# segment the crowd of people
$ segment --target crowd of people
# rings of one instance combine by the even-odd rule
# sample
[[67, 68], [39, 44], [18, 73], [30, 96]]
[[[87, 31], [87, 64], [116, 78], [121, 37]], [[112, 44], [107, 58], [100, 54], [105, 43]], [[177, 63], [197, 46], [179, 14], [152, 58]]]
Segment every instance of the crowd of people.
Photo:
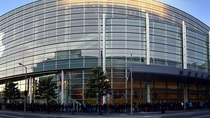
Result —
[[[72, 112], [72, 110], [75, 112], [84, 112], [89, 113], [100, 112], [100, 108], [101, 110], [101, 112], [108, 112], [108, 111], [112, 113], [121, 113], [130, 112], [131, 108], [131, 106], [129, 103], [121, 104], [116, 103], [114, 104], [102, 104], [104, 105], [86, 103], [85, 105], [80, 103], [67, 103], [63, 104], [57, 103], [52, 103], [44, 104], [46, 103], [41, 104], [37, 103], [33, 103], [31, 104], [27, 104], [26, 106], [26, 110], [29, 111], [35, 112], [36, 111], [44, 111], [49, 113], [50, 112]], [[183, 102], [167, 102], [169, 103], [163, 102], [159, 102], [155, 103], [151, 103], [143, 104], [145, 103], [139, 104], [134, 103], [133, 106], [133, 111], [136, 112], [152, 112], [166, 110], [166, 111], [177, 110], [191, 110], [195, 109], [202, 110], [210, 108], [210, 103], [208, 102], [192, 102], [184, 104]], [[22, 103], [18, 103], [16, 104], [12, 103], [8, 103], [3, 105], [8, 109], [6, 110], [14, 110], [12, 111], [19, 110], [23, 110], [24, 108], [24, 104]], [[0, 104], [0, 109], [2, 109], [3, 104]]]

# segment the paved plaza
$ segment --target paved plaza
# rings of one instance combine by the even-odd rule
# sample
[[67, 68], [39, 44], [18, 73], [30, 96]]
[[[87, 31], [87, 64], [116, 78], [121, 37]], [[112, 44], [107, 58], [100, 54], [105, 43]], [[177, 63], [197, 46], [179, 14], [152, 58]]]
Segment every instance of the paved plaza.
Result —
[[210, 116], [210, 110], [198, 111], [199, 110], [190, 111], [186, 111], [182, 110], [184, 111], [169, 111], [163, 114], [159, 112], [141, 112], [135, 113], [131, 116], [130, 114], [122, 113], [112, 113], [100, 115], [96, 113], [75, 113], [73, 116], [72, 114], [67, 112], [55, 113], [48, 113], [50, 114], [43, 112], [32, 112], [28, 111], [25, 113], [21, 111], [0, 111], [0, 118], [94, 118], [92, 117], [101, 118], [107, 118], [105, 117], [112, 118], [209, 118]]

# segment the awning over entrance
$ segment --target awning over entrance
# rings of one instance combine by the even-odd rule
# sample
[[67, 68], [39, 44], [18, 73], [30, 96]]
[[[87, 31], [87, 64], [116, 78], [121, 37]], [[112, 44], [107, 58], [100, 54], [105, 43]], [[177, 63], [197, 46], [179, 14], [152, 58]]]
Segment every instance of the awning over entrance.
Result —
[[[210, 73], [207, 73], [193, 70], [187, 69], [178, 68], [163, 66], [150, 65], [138, 64], [133, 64], [132, 67], [133, 78], [134, 80], [139, 79], [143, 79], [145, 81], [151, 81], [154, 76], [158, 77], [159, 78], [170, 80], [179, 79], [186, 80], [193, 80], [206, 82], [210, 83]], [[129, 78], [130, 80], [130, 75]]]

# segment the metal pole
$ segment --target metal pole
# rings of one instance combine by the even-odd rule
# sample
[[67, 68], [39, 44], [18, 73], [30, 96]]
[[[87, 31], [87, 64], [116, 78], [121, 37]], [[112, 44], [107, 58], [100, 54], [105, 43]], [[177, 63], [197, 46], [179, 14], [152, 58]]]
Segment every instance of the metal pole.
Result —
[[18, 64], [24, 67], [25, 67], [25, 89], [24, 93], [25, 97], [24, 108], [24, 114], [26, 111], [26, 107], [27, 97], [27, 93], [26, 89], [27, 81], [26, 82], [27, 78], [27, 67], [21, 63]]
[[24, 109], [24, 114], [26, 111], [26, 105], [27, 99], [27, 95], [26, 92], [27, 94], [26, 90], [27, 80], [27, 67], [26, 67], [23, 65], [25, 68], [25, 96]]
[[132, 71], [132, 53], [131, 55], [131, 115], [133, 115], [133, 84]]
[[98, 93], [96, 93], [97, 97], [97, 105], [98, 103]]

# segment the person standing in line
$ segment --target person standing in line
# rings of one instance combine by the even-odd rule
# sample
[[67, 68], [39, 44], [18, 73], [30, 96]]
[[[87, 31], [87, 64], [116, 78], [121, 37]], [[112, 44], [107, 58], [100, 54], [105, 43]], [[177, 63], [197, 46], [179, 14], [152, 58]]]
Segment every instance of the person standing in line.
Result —
[[78, 110], [76, 111], [80, 112], [80, 104], [78, 102], [77, 106]]
[[84, 106], [85, 105], [81, 104], [81, 112], [84, 112]]
[[135, 102], [134, 105], [135, 112], [137, 112], [137, 104]]
[[86, 106], [86, 112], [89, 113], [89, 103], [87, 103]]
[[184, 104], [182, 100], [181, 105], [181, 110], [185, 109], [184, 108]]
[[161, 113], [165, 113], [164, 102], [162, 100], [161, 107]]
[[74, 105], [75, 111], [76, 113], [77, 111], [77, 106], [76, 101]]
[[193, 106], [192, 102], [190, 102], [189, 107], [190, 112], [191, 111]]
[[96, 103], [96, 112], [98, 112], [98, 103]]

